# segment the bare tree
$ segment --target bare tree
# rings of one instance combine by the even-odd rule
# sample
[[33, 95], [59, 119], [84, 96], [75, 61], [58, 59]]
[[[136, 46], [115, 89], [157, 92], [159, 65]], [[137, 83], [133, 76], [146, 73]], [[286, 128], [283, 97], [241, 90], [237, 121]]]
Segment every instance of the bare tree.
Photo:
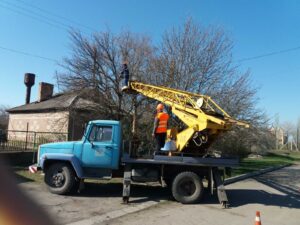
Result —
[[64, 73], [59, 74], [59, 83], [65, 90], [87, 92], [91, 99], [104, 107], [98, 109], [102, 111], [104, 115], [115, 115], [112, 111], [116, 111], [116, 118], [117, 120], [122, 112], [118, 108], [122, 101], [121, 95], [119, 88], [120, 78], [118, 72], [118, 67], [120, 59], [115, 46], [117, 41], [110, 33], [95, 34], [91, 40], [84, 37], [79, 32], [74, 31], [70, 32], [72, 44], [72, 56], [69, 58], [65, 58], [62, 65], [65, 69]]
[[231, 75], [231, 69], [229, 66], [231, 62], [231, 51], [232, 45], [223, 31], [219, 28], [203, 28], [189, 19], [184, 25], [166, 32], [165, 32], [160, 48], [160, 54], [156, 62], [157, 73], [159, 74], [160, 82], [164, 84], [171, 84], [172, 87], [190, 91], [206, 93], [210, 92], [217, 87], [224, 81], [224, 76]]
[[5, 105], [1, 105], [0, 108], [0, 129], [3, 129], [4, 130], [8, 128], [8, 119], [9, 119], [7, 111], [6, 111], [9, 107]]
[[287, 138], [287, 141], [284, 146], [281, 147], [284, 149], [289, 149], [291, 150], [296, 149], [298, 148], [298, 144], [297, 146], [299, 132], [298, 129], [297, 124], [295, 124], [289, 121], [286, 121], [282, 123], [281, 126], [283, 129]]
[[[121, 90], [122, 80], [120, 73], [122, 64], [124, 60], [128, 62], [131, 75], [140, 80], [145, 80], [149, 70], [148, 66], [153, 54], [153, 49], [150, 38], [144, 35], [140, 35], [125, 31], [117, 35], [108, 30], [108, 31], [94, 34], [90, 39], [85, 37], [79, 32], [74, 31], [70, 32], [72, 45], [72, 56], [64, 59], [62, 66], [65, 71], [58, 74], [58, 84], [66, 91], [78, 91], [82, 93], [95, 103], [94, 107], [92, 111], [103, 119], [110, 119], [125, 120], [128, 125], [132, 119], [137, 120], [142, 116], [142, 111], [137, 110], [144, 100], [135, 96], [123, 95]], [[129, 126], [124, 126], [125, 128], [129, 128], [127, 134], [130, 130]]]
[[295, 124], [289, 121], [286, 121], [282, 123], [281, 126], [285, 131], [288, 136], [291, 136], [296, 137], [296, 132], [297, 128]]
[[214, 147], [220, 148], [225, 145], [230, 149], [234, 144], [236, 151], [243, 149], [246, 151], [250, 151], [251, 146], [263, 140], [262, 134], [268, 134], [267, 129], [268, 121], [264, 113], [257, 108], [257, 90], [251, 82], [249, 71], [244, 72], [240, 72], [237, 66], [232, 61], [232, 50], [233, 44], [221, 28], [210, 27], [206, 28], [195, 23], [192, 19], [188, 19], [183, 26], [177, 27], [165, 32], [159, 51], [158, 56], [152, 65], [153, 70], [155, 74], [153, 82], [175, 88], [208, 95], [218, 102], [232, 117], [247, 121], [251, 124], [251, 129], [246, 130], [241, 128], [237, 128], [223, 137]]
[[251, 129], [245, 130], [238, 128], [230, 133], [221, 141], [215, 145], [216, 147], [225, 146], [225, 141], [229, 146], [236, 145], [237, 149], [245, 149], [249, 150], [252, 145], [263, 139], [262, 131], [266, 130], [268, 122], [263, 112], [257, 109], [257, 90], [251, 82], [249, 71], [240, 72], [237, 66], [232, 61], [232, 42], [221, 28], [203, 27], [195, 23], [192, 19], [188, 19], [184, 25], [165, 32], [160, 44], [156, 46], [152, 44], [150, 38], [144, 35], [139, 35], [126, 31], [119, 34], [114, 34], [110, 31], [96, 33], [90, 38], [83, 37], [80, 32], [71, 31], [72, 56], [64, 59], [62, 65], [65, 70], [58, 75], [60, 87], [73, 91], [85, 91], [91, 100], [98, 103], [97, 108], [98, 115], [108, 119], [121, 119], [129, 122], [133, 120], [139, 122], [136, 127], [132, 127], [134, 132], [138, 130], [145, 136], [149, 137], [153, 116], [151, 112], [154, 107], [154, 101], [138, 96], [123, 95], [120, 88], [121, 84], [120, 67], [124, 59], [128, 61], [131, 76], [145, 82], [209, 95], [221, 105], [232, 117], [248, 121], [251, 125]]

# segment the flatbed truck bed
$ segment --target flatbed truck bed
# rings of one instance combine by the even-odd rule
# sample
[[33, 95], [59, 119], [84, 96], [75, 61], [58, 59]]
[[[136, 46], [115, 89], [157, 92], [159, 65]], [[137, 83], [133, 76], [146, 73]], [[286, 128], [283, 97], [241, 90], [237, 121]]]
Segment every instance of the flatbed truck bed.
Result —
[[239, 159], [235, 158], [198, 157], [192, 156], [177, 156], [155, 155], [151, 158], [137, 158], [124, 154], [121, 160], [121, 164], [124, 166], [123, 187], [123, 193], [122, 195], [124, 203], [128, 203], [130, 195], [130, 187], [132, 182], [139, 182], [156, 181], [160, 182], [162, 186], [166, 185], [171, 187], [173, 197], [178, 201], [184, 203], [193, 203], [199, 201], [204, 193], [202, 181], [205, 178], [208, 182], [209, 193], [213, 195], [216, 190], [219, 201], [224, 208], [227, 208], [229, 204], [222, 177], [224, 173], [225, 168], [230, 168], [238, 166]]

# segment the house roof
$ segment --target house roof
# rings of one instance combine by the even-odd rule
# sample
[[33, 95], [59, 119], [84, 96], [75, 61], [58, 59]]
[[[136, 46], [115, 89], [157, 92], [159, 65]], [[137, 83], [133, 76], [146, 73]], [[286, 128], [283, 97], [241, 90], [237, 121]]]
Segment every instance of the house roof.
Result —
[[11, 113], [32, 112], [48, 111], [59, 110], [66, 110], [70, 108], [71, 107], [73, 107], [77, 109], [84, 109], [89, 104], [91, 104], [91, 101], [86, 100], [80, 97], [79, 94], [75, 93], [66, 93], [62, 94], [57, 94], [55, 95], [51, 98], [50, 99], [39, 102], [38, 101], [23, 105], [12, 108], [7, 110], [7, 112]]

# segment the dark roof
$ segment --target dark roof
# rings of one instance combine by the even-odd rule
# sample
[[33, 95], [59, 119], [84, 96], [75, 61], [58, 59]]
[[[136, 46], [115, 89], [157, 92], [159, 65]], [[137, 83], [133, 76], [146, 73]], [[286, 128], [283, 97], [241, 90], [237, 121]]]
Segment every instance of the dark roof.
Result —
[[87, 104], [91, 103], [90, 101], [83, 99], [76, 93], [67, 93], [63, 94], [57, 94], [55, 95], [51, 98], [50, 99], [39, 102], [38, 101], [23, 105], [12, 108], [6, 111], [10, 113], [29, 112], [52, 111], [56, 110], [60, 111], [69, 109], [71, 107], [78, 109], [82, 108], [83, 109], [85, 108]]

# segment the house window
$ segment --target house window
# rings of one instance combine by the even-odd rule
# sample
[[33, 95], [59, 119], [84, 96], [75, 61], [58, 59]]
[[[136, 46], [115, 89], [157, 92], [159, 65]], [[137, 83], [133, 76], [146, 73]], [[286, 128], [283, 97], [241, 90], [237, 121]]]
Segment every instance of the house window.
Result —
[[108, 142], [112, 141], [112, 127], [110, 126], [93, 126], [92, 130], [89, 137], [89, 141], [94, 142]]

